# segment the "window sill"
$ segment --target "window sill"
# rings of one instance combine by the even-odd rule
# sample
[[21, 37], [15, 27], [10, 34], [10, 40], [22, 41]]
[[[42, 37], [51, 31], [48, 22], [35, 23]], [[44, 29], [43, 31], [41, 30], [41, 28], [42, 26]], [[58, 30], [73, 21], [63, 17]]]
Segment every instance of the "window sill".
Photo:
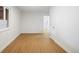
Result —
[[0, 29], [0, 33], [1, 32], [8, 30], [9, 30], [9, 26], [8, 28]]

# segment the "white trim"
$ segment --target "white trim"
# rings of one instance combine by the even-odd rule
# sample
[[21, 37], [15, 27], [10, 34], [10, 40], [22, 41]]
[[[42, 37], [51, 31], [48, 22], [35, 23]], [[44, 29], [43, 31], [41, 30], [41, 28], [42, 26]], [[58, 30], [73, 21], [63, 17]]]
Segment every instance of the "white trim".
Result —
[[5, 7], [3, 7], [4, 14], [3, 18], [5, 21], [6, 14]]
[[10, 29], [9, 28], [9, 27], [1, 29], [0, 28], [0, 32], [2, 32]]
[[49, 34], [49, 38], [50, 38], [56, 42], [59, 46], [63, 48], [66, 52], [71, 53], [73, 52], [69, 50], [68, 47], [64, 46], [66, 45], [62, 43], [55, 39], [57, 38], [53, 35], [54, 36], [50, 35]]

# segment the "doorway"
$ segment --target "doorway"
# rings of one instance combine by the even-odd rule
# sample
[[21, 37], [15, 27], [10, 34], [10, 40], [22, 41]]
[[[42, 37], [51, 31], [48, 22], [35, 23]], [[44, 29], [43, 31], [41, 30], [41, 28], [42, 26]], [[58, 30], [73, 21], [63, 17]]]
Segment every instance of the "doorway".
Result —
[[49, 31], [49, 16], [43, 16], [43, 32], [47, 34]]

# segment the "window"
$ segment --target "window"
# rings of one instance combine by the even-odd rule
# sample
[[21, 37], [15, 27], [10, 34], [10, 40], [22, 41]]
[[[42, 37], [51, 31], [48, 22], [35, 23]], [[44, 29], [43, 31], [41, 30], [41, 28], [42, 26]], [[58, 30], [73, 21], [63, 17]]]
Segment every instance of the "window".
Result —
[[4, 11], [2, 6], [0, 6], [0, 20], [3, 20], [4, 16]]
[[0, 6], [0, 30], [2, 30], [9, 27], [9, 11], [7, 7]]

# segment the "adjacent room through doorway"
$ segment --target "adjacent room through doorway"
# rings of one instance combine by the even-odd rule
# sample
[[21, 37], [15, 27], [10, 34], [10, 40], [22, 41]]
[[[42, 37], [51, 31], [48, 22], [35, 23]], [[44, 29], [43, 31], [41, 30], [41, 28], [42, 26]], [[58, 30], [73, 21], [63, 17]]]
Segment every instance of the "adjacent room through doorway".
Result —
[[48, 33], [49, 31], [49, 16], [44, 16], [43, 19], [43, 23], [44, 33]]

